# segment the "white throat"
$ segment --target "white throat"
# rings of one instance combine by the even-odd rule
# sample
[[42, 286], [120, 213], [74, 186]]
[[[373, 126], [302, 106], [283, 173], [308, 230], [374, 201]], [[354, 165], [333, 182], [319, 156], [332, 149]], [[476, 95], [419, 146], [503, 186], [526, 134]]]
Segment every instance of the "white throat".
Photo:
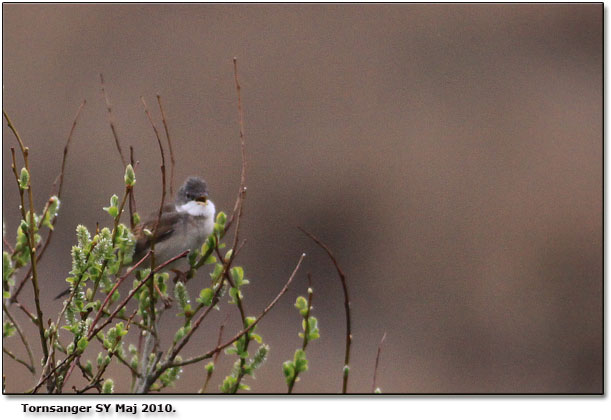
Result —
[[204, 203], [194, 201], [190, 201], [185, 204], [181, 205], [176, 205], [176, 211], [180, 213], [187, 213], [192, 216], [209, 218], [213, 220], [215, 213], [215, 206], [213, 202], [208, 200]]

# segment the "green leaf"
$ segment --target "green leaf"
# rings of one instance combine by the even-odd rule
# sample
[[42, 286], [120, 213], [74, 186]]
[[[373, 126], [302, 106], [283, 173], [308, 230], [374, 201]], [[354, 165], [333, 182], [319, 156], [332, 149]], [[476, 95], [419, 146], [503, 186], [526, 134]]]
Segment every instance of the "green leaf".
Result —
[[185, 335], [185, 332], [184, 327], [180, 327], [177, 331], [174, 338], [174, 343], [178, 343]]
[[52, 224], [52, 220], [57, 216], [60, 203], [60, 200], [56, 196], [52, 196], [49, 200], [49, 206], [43, 220], [42, 225], [45, 226], [51, 230], [55, 229]]
[[210, 275], [213, 281], [217, 281], [220, 277], [223, 271], [223, 265], [219, 263], [217, 263], [214, 270]]
[[141, 220], [139, 214], [136, 212], [134, 212], [132, 216], [132, 220], [134, 225], [138, 225], [139, 224]]
[[233, 390], [237, 382], [236, 378], [232, 376], [227, 376], [220, 387], [220, 390], [224, 393], [229, 393], [233, 392]]
[[266, 359], [267, 355], [269, 351], [269, 346], [264, 344], [259, 347], [252, 360], [251, 365], [252, 369], [257, 369]]
[[221, 211], [221, 212], [218, 213], [216, 219], [216, 223], [224, 227], [226, 223], [227, 217], [225, 213]]
[[308, 339], [309, 341], [317, 339], [320, 337], [317, 318], [313, 317], [309, 317], [308, 320]]
[[108, 207], [104, 207], [103, 210], [107, 212], [111, 217], [116, 218], [118, 214], [118, 197], [115, 195], [113, 195], [110, 200], [110, 206]]
[[194, 267], [196, 266], [199, 255], [200, 254], [196, 251], [192, 251], [188, 254], [187, 259], [190, 266], [190, 267]]
[[202, 304], [205, 306], [210, 306], [212, 302], [214, 294], [214, 293], [211, 288], [205, 288], [200, 291], [200, 296], [197, 300], [197, 302]]
[[297, 349], [295, 353], [294, 358], [294, 367], [297, 372], [304, 372], [308, 370], [308, 360], [307, 360], [305, 351], [301, 349]]
[[129, 187], [133, 187], [133, 186], [136, 182], [136, 180], [134, 170], [131, 164], [128, 164], [126, 168], [124, 177], [125, 185]]
[[16, 332], [16, 328], [13, 323], [9, 321], [5, 321], [3, 325], [3, 338], [7, 338], [12, 336]]
[[213, 363], [212, 361], [207, 364], [206, 364], [205, 368], [208, 374], [212, 374], [214, 370], [215, 367], [214, 362]]
[[230, 302], [230, 303], [237, 304], [239, 298], [241, 300], [243, 297], [242, 293], [237, 288], [231, 287], [229, 290], [229, 294], [232, 299]]
[[307, 301], [303, 296], [299, 296], [296, 301], [295, 306], [299, 311], [304, 318], [307, 314], [308, 310], [308, 306]]
[[283, 371], [287, 384], [289, 384], [292, 380], [295, 374], [295, 368], [292, 361], [285, 361], [282, 366]]
[[82, 337], [82, 338], [78, 340], [77, 344], [77, 348], [81, 354], [85, 349], [86, 349], [89, 343], [89, 342], [86, 337]]
[[180, 305], [183, 310], [184, 311], [190, 300], [189, 295], [187, 289], [184, 284], [184, 283], [180, 281], [176, 283], [174, 291], [175, 298], [176, 298]]
[[21, 169], [21, 171], [19, 179], [19, 187], [23, 190], [25, 190], [29, 188], [29, 186], [30, 176], [28, 171], [25, 167]]
[[102, 387], [102, 393], [105, 394], [112, 394], [114, 391], [114, 382], [113, 380], [109, 378], [110, 379], [105, 380]]
[[237, 287], [238, 287], [243, 284], [242, 283], [244, 278], [244, 271], [242, 267], [238, 266], [231, 268], [231, 274], [234, 281]]

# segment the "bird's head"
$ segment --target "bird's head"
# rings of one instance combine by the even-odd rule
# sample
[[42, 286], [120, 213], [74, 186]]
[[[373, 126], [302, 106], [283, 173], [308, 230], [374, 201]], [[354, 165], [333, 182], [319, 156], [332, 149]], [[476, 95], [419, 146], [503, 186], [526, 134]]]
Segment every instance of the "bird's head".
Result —
[[214, 216], [214, 205], [208, 198], [208, 190], [206, 182], [201, 178], [192, 176], [188, 178], [180, 188], [177, 193], [175, 204], [178, 211], [185, 211], [195, 216], [205, 216], [211, 213]]

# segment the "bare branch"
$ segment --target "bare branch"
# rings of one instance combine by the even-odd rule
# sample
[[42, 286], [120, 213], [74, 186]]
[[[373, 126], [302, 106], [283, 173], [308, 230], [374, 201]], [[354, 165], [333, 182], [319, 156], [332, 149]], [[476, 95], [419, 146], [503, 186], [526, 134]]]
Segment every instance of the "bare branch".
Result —
[[35, 373], [34, 367], [16, 356], [11, 352], [3, 346], [2, 348], [3, 352], [4, 353], [17, 362], [23, 365], [24, 366], [33, 374]]
[[[246, 192], [246, 174], [247, 164], [245, 150], [244, 125], [243, 120], [243, 114], [241, 92], [241, 87], [239, 81], [237, 63], [237, 58], [234, 57], [233, 61], [234, 65], [234, 77], [236, 89], [238, 97], [238, 112], [239, 124], [240, 142], [241, 158], [242, 162], [241, 169], [240, 186], [238, 194], [231, 217], [227, 222], [224, 229], [227, 231], [233, 223], [237, 216], [236, 239], [238, 235], [239, 220], [240, 220], [242, 213], [242, 205]], [[236, 240], [233, 242], [237, 242], [237, 238]]]
[[30, 346], [21, 328], [7, 308], [5, 303], [3, 300], [3, 310], [6, 315], [10, 321], [14, 326], [25, 348], [28, 355], [29, 361], [29, 368], [32, 373], [35, 374], [34, 359], [31, 351]]
[[161, 102], [161, 98], [159, 94], [157, 94], [157, 99], [161, 114], [164, 128], [169, 147], [170, 155], [170, 195], [173, 196], [174, 192], [173, 193], [174, 179], [174, 174], [175, 160], [172, 145], [171, 139], [163, 107]]
[[385, 331], [379, 343], [376, 356], [372, 383], [371, 392], [372, 393], [374, 393], [376, 389], [377, 377], [378, 368], [379, 362], [382, 346], [386, 338], [386, 333]]
[[[217, 347], [221, 345], [222, 341], [222, 337], [225, 325], [229, 317], [229, 313], [221, 324], [219, 328], [219, 332], [217, 342]], [[205, 393], [208, 385], [212, 376], [214, 370], [208, 370], [207, 373], [205, 382], [202, 387], [199, 391], [199, 393]], [[214, 353], [213, 362], [215, 366], [220, 355], [221, 351]]]
[[[129, 211], [130, 223], [130, 227], [133, 231], [135, 225], [133, 216], [136, 211], [137, 213], [134, 191], [134, 186], [132, 188], [129, 199]], [[130, 163], [135, 172], [138, 165], [138, 163], [134, 158], [134, 151], [133, 146], [130, 145]]]
[[69, 149], [73, 134], [77, 124], [80, 114], [82, 110], [86, 104], [86, 100], [83, 100], [77, 111], [75, 116], [64, 148], [60, 172], [53, 185], [54, 189], [58, 180], [59, 180], [59, 185], [57, 191], [57, 197], [61, 199], [61, 196], [63, 185], [65, 169], [65, 166]]
[[115, 142], [115, 144], [121, 159], [124, 169], [126, 165], [126, 161], [123, 154], [119, 140], [114, 123], [112, 112], [112, 107], [110, 102], [106, 93], [103, 74], [100, 73], [101, 89], [102, 94], [105, 101], [106, 106], [108, 114], [108, 119]]
[[298, 227], [301, 231], [309, 237], [320, 247], [325, 251], [333, 263], [337, 271], [342, 285], [344, 296], [344, 303], [346, 318], [346, 338], [345, 353], [343, 377], [342, 393], [346, 393], [349, 375], [350, 351], [352, 339], [351, 328], [350, 302], [345, 274], [341, 269], [335, 257], [329, 247], [312, 234], [301, 227]]

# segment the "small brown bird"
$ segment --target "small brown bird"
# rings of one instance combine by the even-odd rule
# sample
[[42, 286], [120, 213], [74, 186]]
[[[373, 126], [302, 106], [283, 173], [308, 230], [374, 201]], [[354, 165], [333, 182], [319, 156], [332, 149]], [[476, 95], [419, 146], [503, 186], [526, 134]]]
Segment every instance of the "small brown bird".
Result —
[[[208, 199], [208, 191], [206, 182], [202, 178], [192, 176], [187, 179], [178, 191], [174, 203], [165, 205], [157, 230], [155, 244], [155, 259], [157, 264], [164, 262], [186, 250], [192, 250], [200, 248], [214, 229], [215, 206], [213, 202]], [[151, 244], [151, 237], [145, 234], [145, 229], [153, 232], [157, 219], [157, 215], [135, 226], [133, 230], [136, 240], [136, 246], [132, 262], [137, 262], [146, 254]], [[59, 299], [69, 293], [70, 289], [59, 294], [55, 299]]]

